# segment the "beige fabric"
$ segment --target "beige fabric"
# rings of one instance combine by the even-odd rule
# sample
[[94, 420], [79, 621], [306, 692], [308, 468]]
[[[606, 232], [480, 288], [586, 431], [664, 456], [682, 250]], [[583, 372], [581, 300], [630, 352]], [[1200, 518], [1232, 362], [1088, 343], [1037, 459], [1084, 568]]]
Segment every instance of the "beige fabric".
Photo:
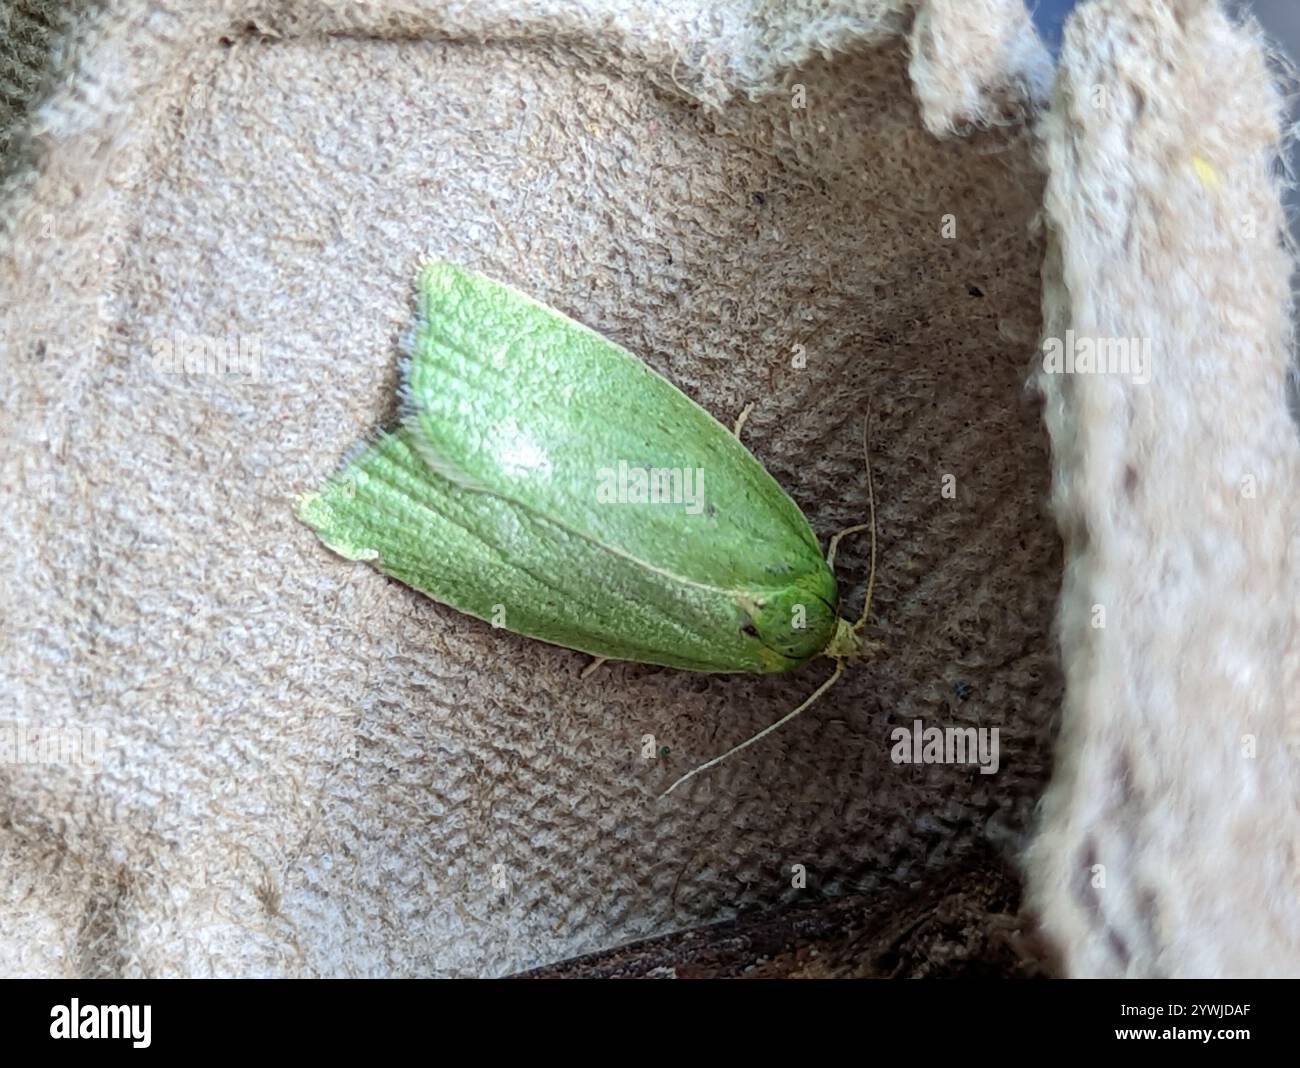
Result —
[[[4, 519], [19, 565], [4, 578], [6, 687], [21, 721], [99, 726], [108, 734], [103, 766], [6, 768], [3, 969], [10, 974], [496, 974], [801, 896], [915, 883], [995, 829], [1014, 833], [1043, 781], [1046, 729], [1058, 689], [1046, 637], [1057, 564], [1054, 535], [1038, 504], [1048, 476], [1039, 434], [1018, 396], [1037, 328], [1039, 252], [1027, 229], [1040, 197], [1023, 130], [948, 148], [923, 133], [907, 76], [906, 22], [888, 5], [700, 5], [673, 6], [445, 5], [233, 10], [227, 23], [129, 5], [83, 41], [80, 73], [38, 116], [40, 164], [24, 189], [6, 280], [24, 349], [10, 348]], [[654, 797], [675, 775], [774, 719], [826, 676], [822, 665], [780, 679], [701, 677], [625, 664], [580, 683], [584, 657], [490, 630], [328, 553], [291, 517], [290, 503], [389, 411], [416, 260], [428, 251], [493, 272], [623, 341], [724, 419], [755, 401], [746, 439], [827, 535], [866, 514], [860, 435], [872, 399], [883, 547], [875, 633], [886, 649], [803, 721], [665, 803]], [[1001, 774], [890, 764], [889, 729], [914, 719], [1007, 727]], [[161, 341], [252, 338], [262, 346], [259, 378], [159, 374], [152, 359]], [[842, 552], [847, 588], [860, 597], [865, 541]], [[958, 476], [958, 501], [940, 498], [943, 473]], [[791, 888], [794, 863], [807, 865], [808, 889]], [[645, 735], [672, 752], [643, 760]]]
[[1052, 111], [1043, 128], [1050, 175], [1045, 204], [1055, 245], [1045, 273], [1044, 306], [1047, 334], [1151, 339], [1151, 381], [1143, 385], [1126, 376], [1043, 375], [1056, 469], [1052, 496], [1068, 549], [1059, 625], [1068, 686], [1058, 771], [1046, 799], [1043, 832], [1030, 857], [1031, 894], [1070, 974], [1092, 976], [1300, 976], [1300, 780], [1300, 501], [1300, 449], [1285, 401], [1291, 347], [1289, 269], [1275, 167], [1281, 105], [1259, 43], [1206, 2], [1128, 4], [1110, 0], [1082, 6], [1068, 30]]
[[[1012, 863], [1047, 779], [1060, 684], [1050, 633], [1061, 562], [1045, 499], [1050, 479], [1041, 420], [1021, 389], [1040, 333], [1040, 186], [1023, 117], [1044, 94], [1048, 64], [1017, 3], [548, 2], [178, 5], [117, 0], [50, 58], [68, 77], [19, 132], [23, 165], [8, 184], [0, 520], [12, 564], [0, 579], [0, 720], [103, 732], [102, 762], [0, 766], [0, 972], [9, 975], [495, 975], [762, 906], [916, 885], [993, 842]], [[873, 630], [883, 650], [796, 724], [663, 803], [654, 795], [677, 774], [778, 717], [826, 675], [819, 665], [783, 678], [706, 677], [622, 664], [580, 681], [584, 658], [472, 622], [325, 550], [291, 518], [292, 499], [326, 473], [352, 441], [389, 417], [415, 262], [432, 252], [509, 280], [629, 346], [723, 419], [754, 401], [745, 439], [826, 535], [865, 516], [860, 430], [870, 400], [882, 551]], [[1061, 767], [1035, 872], [1036, 902], [1077, 973], [1124, 970], [1103, 955], [1112, 931], [1063, 919], [1075, 876], [1076, 764], [1097, 752], [1077, 649], [1097, 646], [1069, 628], [1091, 562], [1067, 573], [1064, 642], [1074, 680]], [[1280, 450], [1264, 484], [1283, 485], [1290, 463], [1269, 390], [1279, 373], [1286, 262], [1278, 255], [1226, 280], [1263, 294], [1223, 354], [1264, 418], [1231, 424]], [[1059, 515], [1104, 505], [1078, 466], [1117, 415], [1073, 410], [1096, 384], [1048, 385]], [[1000, 772], [890, 762], [890, 730], [920, 717], [927, 725], [1000, 727]], [[1093, 231], [1096, 184], [1073, 191], [1049, 149], [1056, 197], [1047, 213], [1066, 258]], [[168, 374], [157, 358], [194, 342], [243, 341], [259, 374]], [[1240, 89], [1235, 109], [1178, 118], [1264, 151], [1272, 99]], [[1281, 692], [1277, 663], [1295, 669], [1289, 622], [1277, 618], [1238, 669]], [[1167, 463], [1209, 426], [1216, 408], [1202, 394], [1196, 420], [1151, 418], [1151, 463]], [[1277, 196], [1262, 174], [1202, 133], [1227, 198], [1252, 174], [1262, 225]], [[1077, 267], [1042, 298], [1051, 322], [1097, 323]], [[865, 540], [844, 543], [840, 571], [855, 604], [865, 575]], [[1166, 284], [1135, 266], [1123, 278], [1127, 309]], [[1092, 129], [1068, 108], [1048, 128], [1050, 147]], [[1211, 323], [1165, 304], [1170, 330], [1201, 338]], [[1188, 49], [1171, 75], [1198, 85], [1205, 56]], [[1168, 150], [1153, 138], [1134, 171], [1164, 167]], [[1286, 516], [1273, 512], [1259, 559], [1270, 560]], [[1110, 37], [1070, 44], [1066, 70]], [[1176, 738], [1182, 707], [1150, 726]], [[807, 866], [807, 889], [792, 888], [791, 865]], [[643, 759], [647, 735], [670, 753]], [[1225, 27], [1212, 40], [1247, 48]]]

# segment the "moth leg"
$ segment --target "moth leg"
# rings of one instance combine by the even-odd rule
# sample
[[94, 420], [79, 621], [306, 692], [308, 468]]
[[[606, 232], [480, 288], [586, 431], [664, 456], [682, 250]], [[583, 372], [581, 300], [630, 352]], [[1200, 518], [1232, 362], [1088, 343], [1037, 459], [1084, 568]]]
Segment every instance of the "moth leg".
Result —
[[740, 439], [743, 427], [755, 405], [752, 401], [744, 407], [735, 421], [733, 428], [733, 433], [736, 438]]
[[849, 535], [857, 533], [870, 528], [870, 524], [859, 524], [845, 528], [833, 535], [829, 542], [826, 559], [828, 567], [833, 570], [840, 540]]
[[595, 672], [595, 671], [609, 659], [605, 657], [596, 657], [580, 674], [580, 679], [585, 679]]

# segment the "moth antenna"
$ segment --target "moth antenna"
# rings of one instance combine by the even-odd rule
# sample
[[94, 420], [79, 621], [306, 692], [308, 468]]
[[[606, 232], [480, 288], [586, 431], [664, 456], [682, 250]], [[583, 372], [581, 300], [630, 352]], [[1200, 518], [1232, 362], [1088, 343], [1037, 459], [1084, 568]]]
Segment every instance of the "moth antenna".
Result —
[[696, 775], [724, 761], [733, 755], [752, 745], [796, 717], [809, 707], [837, 682], [844, 670], [844, 662], [838, 659], [833, 674], [796, 708], [775, 722], [741, 743], [722, 754], [695, 768], [679, 778], [660, 795], [661, 799], [669, 794], [679, 786]]
[[853, 626], [854, 633], [860, 633], [868, 621], [876, 574], [877, 554], [877, 531], [873, 484], [869, 448], [870, 407], [864, 425], [864, 459], [867, 479], [870, 523], [852, 526], [838, 532], [830, 540], [826, 557], [828, 567], [833, 570], [836, 555], [840, 541], [845, 536], [870, 529], [870, 568], [862, 615]]
[[609, 660], [605, 657], [595, 657], [590, 664], [587, 665], [580, 674], [579, 679], [586, 679]]
[[873, 481], [870, 457], [869, 440], [871, 417], [870, 401], [868, 405], [864, 426], [863, 447], [868, 489], [870, 526], [870, 562], [868, 582], [865, 594], [863, 610], [860, 618], [853, 628], [855, 633], [860, 633], [867, 623], [869, 616], [876, 574], [877, 554], [877, 529]]

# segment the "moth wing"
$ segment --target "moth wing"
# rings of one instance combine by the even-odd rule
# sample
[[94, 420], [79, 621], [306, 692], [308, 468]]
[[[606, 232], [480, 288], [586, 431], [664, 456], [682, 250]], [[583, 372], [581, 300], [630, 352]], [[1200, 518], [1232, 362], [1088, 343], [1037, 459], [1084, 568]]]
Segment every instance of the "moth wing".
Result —
[[[450, 264], [429, 263], [420, 273], [420, 312], [411, 342], [404, 384], [405, 424], [430, 468], [462, 484], [494, 493], [673, 580], [727, 591], [784, 589], [802, 577], [819, 576], [811, 585], [834, 600], [834, 585], [807, 520], [781, 487], [730, 431], [659, 375], [615, 343], [512, 288]], [[639, 492], [653, 494], [658, 485], [659, 500], [637, 500]]]
[[596, 655], [701, 671], [781, 671], [797, 665], [738, 628], [734, 603], [694, 588], [669, 585], [628, 559], [607, 552], [521, 506], [496, 495], [467, 488], [429, 469], [409, 428], [381, 436], [349, 461], [317, 492], [300, 500], [298, 514], [325, 544], [348, 559], [372, 561], [381, 571], [455, 609], [518, 633]]

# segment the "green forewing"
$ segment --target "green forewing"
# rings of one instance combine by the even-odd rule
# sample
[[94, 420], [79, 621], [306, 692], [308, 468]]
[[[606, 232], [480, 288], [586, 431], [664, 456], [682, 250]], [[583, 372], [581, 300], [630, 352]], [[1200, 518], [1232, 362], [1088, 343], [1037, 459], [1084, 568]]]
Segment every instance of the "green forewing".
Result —
[[[602, 656], [708, 671], [781, 671], [822, 652], [835, 629], [837, 588], [807, 521], [777, 483], [727, 429], [623, 348], [513, 289], [448, 264], [430, 264], [420, 276], [420, 312], [404, 381], [405, 419], [399, 431], [381, 436], [300, 505], [300, 515], [331, 548], [352, 559], [372, 559], [380, 569], [445, 604], [520, 633]], [[636, 472], [658, 472], [664, 499], [649, 501]]]

